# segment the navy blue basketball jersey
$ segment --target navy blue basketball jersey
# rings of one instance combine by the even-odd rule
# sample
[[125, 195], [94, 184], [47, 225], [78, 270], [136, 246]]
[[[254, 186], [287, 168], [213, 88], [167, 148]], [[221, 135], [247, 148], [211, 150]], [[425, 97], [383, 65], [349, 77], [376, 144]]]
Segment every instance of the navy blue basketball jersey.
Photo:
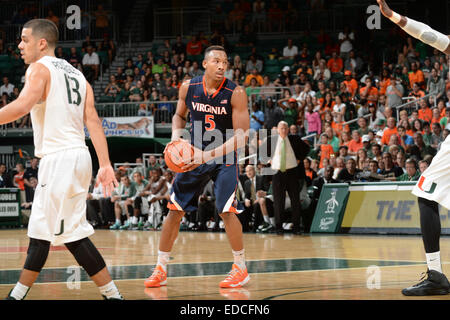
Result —
[[[191, 79], [185, 101], [186, 105], [190, 109], [191, 131], [191, 143], [196, 147], [203, 150], [216, 140], [214, 148], [224, 143], [233, 136], [232, 111], [231, 100], [233, 92], [237, 85], [224, 77], [223, 81], [218, 88], [213, 94], [209, 95], [206, 90], [204, 76], [199, 76]], [[223, 141], [216, 141], [219, 135]]]

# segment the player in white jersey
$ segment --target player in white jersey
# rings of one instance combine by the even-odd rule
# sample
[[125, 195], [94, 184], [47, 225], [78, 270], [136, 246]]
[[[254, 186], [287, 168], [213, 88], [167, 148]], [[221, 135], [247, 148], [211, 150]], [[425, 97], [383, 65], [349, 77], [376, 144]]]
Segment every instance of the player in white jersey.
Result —
[[[425, 250], [428, 269], [427, 272], [428, 277], [414, 286], [403, 289], [402, 294], [409, 296], [440, 295], [448, 294], [450, 289], [450, 284], [443, 272], [441, 267], [439, 242], [441, 229], [438, 203], [450, 210], [450, 198], [448, 195], [450, 188], [450, 140], [448, 137], [442, 144], [441, 148], [432, 161], [429, 167], [425, 170], [412, 192], [418, 199], [420, 214], [420, 220], [422, 236]], [[450, 54], [450, 37], [432, 29], [427, 25], [401, 15], [390, 9], [385, 0], [377, 0], [383, 15], [398, 25], [410, 35], [435, 48], [446, 54]]]
[[92, 173], [91, 157], [85, 143], [84, 123], [89, 131], [99, 160], [100, 166], [97, 177], [97, 184], [101, 183], [105, 191], [105, 196], [111, 194], [111, 190], [118, 184], [109, 160], [108, 149], [104, 133], [94, 106], [94, 97], [92, 89], [80, 71], [74, 68], [66, 61], [55, 57], [54, 52], [58, 37], [58, 29], [53, 22], [43, 19], [33, 19], [24, 25], [19, 46], [22, 58], [29, 66], [25, 76], [25, 85], [18, 98], [0, 110], [0, 124], [8, 123], [20, 118], [30, 112], [34, 131], [35, 153], [41, 159], [38, 175], [38, 186], [36, 190], [28, 230], [30, 242], [25, 263], [18, 282], [6, 299], [23, 299], [35, 281], [46, 261], [50, 246], [64, 244], [96, 284], [105, 299], [123, 299], [112, 280], [102, 257], [88, 237], [95, 232], [86, 219], [86, 199]]

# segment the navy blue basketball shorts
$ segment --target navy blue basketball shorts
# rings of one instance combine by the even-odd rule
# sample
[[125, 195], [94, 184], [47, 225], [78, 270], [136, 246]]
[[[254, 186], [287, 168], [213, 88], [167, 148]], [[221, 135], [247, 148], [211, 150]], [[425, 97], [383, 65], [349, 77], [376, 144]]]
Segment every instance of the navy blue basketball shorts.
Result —
[[218, 213], [230, 212], [237, 213], [243, 212], [240, 209], [241, 205], [236, 201], [236, 191], [238, 184], [239, 169], [237, 164], [218, 164], [214, 163], [210, 164], [205, 163], [191, 171], [181, 173], [177, 173], [170, 192], [170, 200], [167, 206], [170, 210], [183, 211], [191, 212], [196, 210], [198, 206], [198, 199], [207, 183], [212, 179], [214, 183], [215, 202]]

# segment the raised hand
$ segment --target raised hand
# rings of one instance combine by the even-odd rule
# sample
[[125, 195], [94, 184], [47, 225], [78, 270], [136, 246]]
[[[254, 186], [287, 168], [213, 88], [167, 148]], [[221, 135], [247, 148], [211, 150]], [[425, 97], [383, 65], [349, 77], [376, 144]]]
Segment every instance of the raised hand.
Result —
[[382, 13], [385, 17], [390, 18], [393, 16], [393, 11], [390, 9], [385, 0], [377, 0], [377, 2], [379, 5], [380, 9]]

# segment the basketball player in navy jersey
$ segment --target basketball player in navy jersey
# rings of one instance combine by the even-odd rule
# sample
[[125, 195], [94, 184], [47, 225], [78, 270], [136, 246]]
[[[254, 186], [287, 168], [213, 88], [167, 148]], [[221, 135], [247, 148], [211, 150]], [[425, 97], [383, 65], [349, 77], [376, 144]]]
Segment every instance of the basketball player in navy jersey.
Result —
[[[450, 197], [448, 197], [448, 193], [450, 186], [450, 140], [448, 137], [443, 143], [440, 150], [433, 159], [430, 165], [423, 173], [421, 177], [413, 189], [412, 193], [418, 197], [418, 202], [420, 213], [420, 222], [423, 241], [426, 255], [427, 267], [427, 277], [417, 284], [402, 290], [402, 293], [407, 296], [444, 295], [448, 294], [450, 289], [450, 284], [442, 270], [440, 256], [440, 239], [441, 227], [438, 203], [450, 210]], [[450, 40], [449, 36], [432, 29], [430, 26], [401, 15], [390, 9], [385, 0], [377, 0], [382, 14], [400, 27], [410, 35], [435, 48], [446, 54], [450, 54]]]
[[[167, 266], [174, 241], [176, 240], [179, 230], [180, 222], [186, 211], [196, 210], [198, 198], [207, 182], [211, 179], [215, 182], [216, 207], [225, 225], [225, 229], [234, 255], [234, 263], [228, 276], [220, 284], [220, 288], [234, 288], [244, 286], [250, 280], [245, 263], [243, 241], [242, 226], [237, 216], [235, 193], [238, 181], [238, 167], [236, 155], [236, 150], [245, 146], [248, 137], [249, 123], [249, 116], [246, 91], [223, 76], [228, 66], [228, 59], [224, 48], [220, 46], [211, 46], [206, 49], [203, 64], [206, 74], [184, 82], [180, 88], [178, 104], [172, 123], [172, 140], [177, 140], [181, 137], [180, 133], [186, 126], [188, 112], [190, 112], [191, 124], [191, 144], [195, 147], [197, 156], [188, 160], [183, 168], [186, 172], [177, 174], [172, 187], [169, 205], [170, 212], [164, 222], [159, 247], [157, 264], [152, 274], [145, 282], [145, 287], [159, 287], [167, 284]], [[221, 137], [223, 142], [218, 145], [216, 139], [203, 139], [210, 134]]]

